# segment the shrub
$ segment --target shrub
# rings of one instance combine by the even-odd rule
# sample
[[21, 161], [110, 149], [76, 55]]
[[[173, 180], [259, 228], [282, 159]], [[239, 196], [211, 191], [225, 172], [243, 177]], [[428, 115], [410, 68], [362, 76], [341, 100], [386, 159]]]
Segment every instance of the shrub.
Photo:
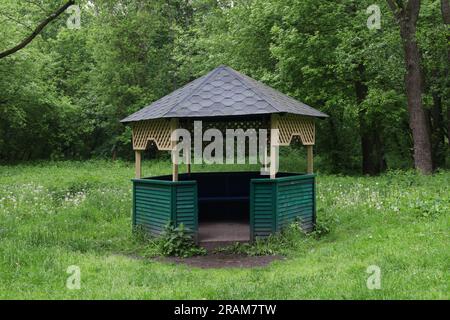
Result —
[[186, 230], [183, 224], [181, 224], [177, 227], [170, 223], [165, 227], [165, 229], [158, 241], [160, 254], [164, 256], [189, 257], [197, 255], [202, 255], [206, 254], [206, 250], [195, 245], [195, 244], [190, 235], [186, 233]]
[[294, 222], [282, 230], [282, 232], [270, 235], [267, 239], [257, 239], [252, 243], [238, 243], [225, 247], [216, 249], [215, 252], [219, 252], [233, 254], [243, 254], [251, 256], [276, 255], [285, 255], [289, 253], [289, 251], [298, 251], [305, 243], [313, 241], [322, 237], [330, 233], [335, 227], [338, 221], [337, 215], [333, 211], [320, 209], [317, 216], [316, 227], [313, 232], [306, 234], [301, 227], [301, 221]]
[[331, 210], [327, 210], [327, 211], [322, 208], [318, 210], [317, 215], [315, 230], [311, 233], [311, 235], [317, 238], [319, 238], [330, 233], [335, 227], [338, 221], [337, 215], [332, 211]]
[[242, 254], [252, 256], [275, 255], [282, 255], [287, 254], [289, 250], [294, 250], [305, 241], [307, 241], [305, 234], [301, 229], [298, 222], [294, 222], [280, 232], [281, 233], [272, 234], [266, 239], [257, 239], [252, 243], [236, 243], [229, 246], [216, 249], [215, 252], [234, 254]]

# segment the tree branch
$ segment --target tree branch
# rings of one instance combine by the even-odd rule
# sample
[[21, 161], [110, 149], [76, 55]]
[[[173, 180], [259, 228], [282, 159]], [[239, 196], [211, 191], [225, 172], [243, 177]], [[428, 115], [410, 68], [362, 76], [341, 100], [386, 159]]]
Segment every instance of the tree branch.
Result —
[[387, 0], [388, 5], [393, 13], [395, 18], [398, 20], [400, 20], [400, 12], [401, 8], [399, 7], [397, 3], [392, 0]]
[[69, 7], [74, 4], [75, 4], [75, 0], [69, 0], [69, 1], [49, 16], [39, 24], [31, 34], [20, 43], [16, 46], [3, 52], [0, 52], [0, 59], [4, 58], [22, 49], [28, 45], [48, 24], [54, 20], [60, 15]]

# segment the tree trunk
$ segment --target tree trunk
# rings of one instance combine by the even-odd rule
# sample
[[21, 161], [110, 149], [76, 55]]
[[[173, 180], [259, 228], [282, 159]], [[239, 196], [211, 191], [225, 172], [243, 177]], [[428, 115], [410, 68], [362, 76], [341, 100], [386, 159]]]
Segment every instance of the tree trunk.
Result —
[[422, 76], [420, 64], [420, 53], [415, 38], [415, 26], [408, 24], [403, 27], [405, 60], [407, 69], [405, 80], [408, 104], [410, 127], [413, 133], [414, 149], [414, 157], [415, 167], [425, 174], [432, 173], [432, 166], [431, 147], [429, 131], [425, 114], [422, 103]]
[[450, 107], [447, 107], [447, 134], [449, 143], [450, 145]]
[[[441, 0], [441, 10], [443, 18], [444, 24], [449, 25], [450, 25], [450, 4], [449, 0]], [[449, 47], [448, 55], [449, 61], [450, 59], [450, 49]], [[447, 38], [450, 42], [450, 35], [448, 35]]]
[[399, 1], [388, 0], [388, 3], [394, 14], [400, 26], [400, 34], [402, 39], [405, 58], [406, 71], [405, 82], [408, 105], [409, 118], [409, 122], [413, 137], [414, 153], [414, 160], [415, 168], [424, 174], [429, 174], [433, 171], [430, 133], [426, 115], [423, 106], [422, 101], [423, 83], [421, 65], [421, 58], [415, 35], [416, 35], [416, 27], [419, 14], [421, 1], [419, 0], [409, 0], [404, 4], [399, 5]]
[[[449, 26], [450, 24], [450, 4], [449, 0], [441, 0], [441, 9], [443, 20], [445, 25]], [[447, 75], [447, 80], [450, 72], [449, 68], [450, 60], [450, 35], [448, 32], [447, 35], [447, 39], [448, 49], [447, 56], [448, 54]], [[450, 144], [450, 106], [448, 106], [447, 109], [447, 134], [449, 142]]]
[[332, 150], [331, 155], [332, 171], [335, 172], [339, 172], [339, 170], [342, 165], [341, 157], [340, 156], [338, 151], [337, 150], [338, 146], [340, 146], [339, 135], [337, 129], [337, 125], [334, 118], [330, 116], [329, 120], [330, 130], [330, 135], [332, 142], [331, 141]]
[[361, 140], [363, 161], [363, 166], [362, 168], [363, 174], [373, 175], [377, 175], [386, 170], [386, 163], [384, 155], [384, 145], [380, 135], [377, 127], [373, 127], [368, 130], [361, 136]]
[[431, 134], [432, 145], [433, 167], [435, 169], [444, 165], [445, 163], [445, 136], [444, 121], [442, 113], [442, 100], [439, 94], [435, 93], [433, 96], [433, 107], [431, 111], [431, 120], [432, 136]]

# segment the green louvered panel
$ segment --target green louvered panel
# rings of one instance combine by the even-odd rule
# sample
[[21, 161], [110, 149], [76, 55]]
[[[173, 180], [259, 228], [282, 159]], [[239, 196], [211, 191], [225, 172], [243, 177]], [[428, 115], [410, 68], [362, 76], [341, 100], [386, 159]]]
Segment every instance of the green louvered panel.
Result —
[[196, 183], [180, 185], [174, 186], [175, 194], [175, 203], [176, 219], [176, 223], [179, 224], [183, 223], [190, 233], [196, 236], [198, 228], [198, 217], [197, 194], [197, 187]]
[[253, 240], [257, 238], [265, 238], [275, 231], [276, 225], [274, 210], [275, 210], [275, 199], [274, 194], [275, 184], [271, 182], [266, 183], [262, 183], [251, 181], [251, 201], [250, 205], [251, 215], [251, 237]]
[[134, 181], [134, 209], [133, 224], [136, 226], [142, 226], [144, 229], [153, 234], [159, 234], [163, 231], [166, 224], [171, 221], [172, 209], [172, 193], [170, 185], [166, 185], [146, 183], [139, 183], [139, 181]]
[[181, 181], [177, 182], [146, 179], [135, 179], [133, 182], [133, 226], [141, 226], [153, 235], [159, 235], [164, 229], [169, 222], [175, 223], [178, 225], [183, 223], [191, 235], [196, 238], [198, 231], [197, 185], [195, 181]]
[[287, 226], [295, 220], [300, 219], [303, 229], [307, 232], [312, 231], [314, 227], [315, 209], [314, 175], [306, 179], [302, 176], [299, 180], [291, 179], [288, 181], [278, 181], [277, 203], [277, 231], [278, 231]]
[[274, 179], [253, 179], [251, 182], [251, 197], [250, 202], [251, 224], [251, 239], [254, 240], [259, 237], [264, 238], [275, 232], [280, 231], [294, 221], [300, 219], [304, 231], [309, 232], [314, 229], [315, 221], [315, 175], [291, 175]]

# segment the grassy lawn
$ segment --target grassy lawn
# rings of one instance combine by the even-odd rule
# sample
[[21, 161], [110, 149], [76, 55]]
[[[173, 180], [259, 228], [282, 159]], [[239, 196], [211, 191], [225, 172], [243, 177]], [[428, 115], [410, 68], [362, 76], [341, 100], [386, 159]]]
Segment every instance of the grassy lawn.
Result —
[[[419, 176], [412, 172], [393, 172], [376, 178], [318, 175], [318, 214], [332, 214], [339, 219], [331, 233], [319, 239], [299, 237], [295, 246], [286, 251], [287, 260], [275, 262], [269, 266], [251, 269], [197, 269], [185, 266], [156, 262], [149, 258], [154, 253], [152, 248], [132, 236], [130, 223], [131, 207], [131, 179], [134, 171], [133, 164], [124, 162], [89, 161], [85, 162], [46, 162], [34, 165], [0, 166], [0, 298], [81, 299], [178, 299], [182, 298], [205, 299], [397, 299], [415, 298], [450, 299], [450, 252], [449, 248], [450, 212], [450, 172], [440, 172], [431, 177]], [[368, 276], [366, 270], [371, 264], [381, 267], [381, 290], [368, 290], [366, 284]], [[147, 176], [170, 172], [169, 162], [146, 160], [142, 171]], [[67, 269], [71, 264], [81, 268], [81, 290], [66, 289]], [[232, 167], [208, 167], [208, 170], [233, 170]], [[292, 169], [293, 160], [282, 164], [282, 169]]]

